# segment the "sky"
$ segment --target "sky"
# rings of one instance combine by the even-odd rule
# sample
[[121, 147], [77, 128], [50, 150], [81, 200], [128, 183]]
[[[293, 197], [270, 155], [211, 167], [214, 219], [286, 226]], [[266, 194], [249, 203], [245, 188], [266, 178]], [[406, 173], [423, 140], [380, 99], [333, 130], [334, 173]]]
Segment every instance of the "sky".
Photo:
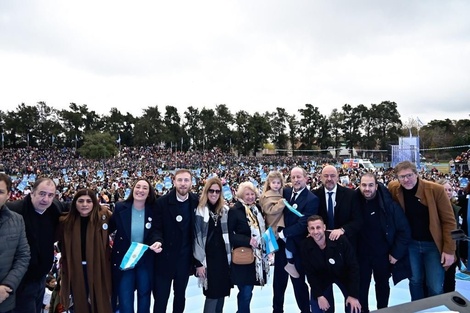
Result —
[[187, 107], [215, 109], [216, 105], [225, 104], [233, 114], [243, 109], [250, 113], [274, 112], [277, 107], [285, 108], [289, 114], [295, 114], [308, 103], [318, 107], [321, 113], [328, 116], [334, 108], [340, 109], [344, 104], [368, 106], [386, 101], [396, 101], [403, 122], [418, 117], [425, 124], [434, 119], [459, 119], [470, 118], [470, 1], [438, 0], [417, 1], [409, 0], [386, 1], [312, 0], [269, 0], [157, 1], [153, 0], [125, 1], [1, 0], [0, 8], [0, 111], [14, 111], [19, 104], [34, 105], [41, 100], [55, 109], [67, 109], [71, 102], [86, 106], [100, 114], [109, 114], [111, 107], [141, 117], [145, 108], [157, 106], [163, 114], [167, 105], [175, 106], [182, 117]]

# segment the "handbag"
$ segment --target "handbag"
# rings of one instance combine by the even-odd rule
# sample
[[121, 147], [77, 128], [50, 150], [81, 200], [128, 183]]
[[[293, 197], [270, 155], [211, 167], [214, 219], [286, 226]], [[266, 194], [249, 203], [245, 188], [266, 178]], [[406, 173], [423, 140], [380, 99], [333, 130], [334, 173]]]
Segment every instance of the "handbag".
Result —
[[245, 265], [250, 264], [254, 262], [254, 256], [252, 248], [242, 247], [237, 247], [239, 248], [234, 248], [232, 251], [232, 263], [239, 265]]

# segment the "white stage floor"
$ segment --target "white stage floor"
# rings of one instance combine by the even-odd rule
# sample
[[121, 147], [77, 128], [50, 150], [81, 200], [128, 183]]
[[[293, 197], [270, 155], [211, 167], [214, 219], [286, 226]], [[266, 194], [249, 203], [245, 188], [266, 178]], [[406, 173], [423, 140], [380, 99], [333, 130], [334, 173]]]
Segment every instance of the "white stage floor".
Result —
[[[253, 293], [253, 298], [251, 304], [251, 313], [267, 313], [272, 312], [272, 276], [265, 287], [255, 287]], [[190, 313], [201, 313], [202, 311], [205, 298], [202, 294], [202, 290], [197, 286], [197, 281], [195, 277], [191, 277], [188, 286], [186, 294], [186, 307], [185, 312]], [[390, 280], [391, 292], [389, 306], [410, 302], [410, 296], [408, 286], [408, 280], [405, 280], [394, 286]], [[289, 282], [285, 297], [285, 302], [284, 311], [287, 313], [299, 312], [295, 300], [291, 283]], [[224, 312], [229, 313], [234, 313], [237, 309], [236, 298], [238, 290], [235, 286], [232, 290], [231, 296], [226, 298], [224, 308]], [[460, 292], [465, 298], [470, 299], [470, 281], [457, 280], [456, 291]], [[336, 312], [342, 312], [344, 301], [342, 294], [336, 286], [334, 288]], [[374, 284], [372, 281], [369, 296], [369, 304], [370, 310], [376, 310], [376, 305]], [[172, 297], [169, 298], [167, 312], [172, 312]]]

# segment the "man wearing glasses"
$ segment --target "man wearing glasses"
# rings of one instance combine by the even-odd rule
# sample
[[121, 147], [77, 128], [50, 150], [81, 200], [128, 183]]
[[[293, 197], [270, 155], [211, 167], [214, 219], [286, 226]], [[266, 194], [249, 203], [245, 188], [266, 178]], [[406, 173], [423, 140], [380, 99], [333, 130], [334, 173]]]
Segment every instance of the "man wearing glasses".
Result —
[[451, 231], [457, 228], [453, 210], [442, 185], [419, 179], [416, 165], [408, 161], [404, 161], [396, 165], [394, 171], [398, 179], [389, 183], [388, 187], [395, 201], [399, 202], [404, 211], [410, 225], [412, 241], [409, 246], [409, 254], [412, 274], [409, 285], [412, 302], [428, 296], [442, 294], [445, 269], [454, 263], [454, 257], [456, 246], [451, 237]]

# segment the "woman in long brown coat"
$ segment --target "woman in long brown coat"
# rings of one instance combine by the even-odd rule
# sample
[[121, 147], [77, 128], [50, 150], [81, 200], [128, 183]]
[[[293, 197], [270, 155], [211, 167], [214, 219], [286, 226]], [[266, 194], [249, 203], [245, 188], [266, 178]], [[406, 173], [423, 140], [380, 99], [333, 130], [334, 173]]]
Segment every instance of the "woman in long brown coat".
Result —
[[60, 239], [59, 244], [61, 248], [61, 284], [60, 301], [66, 309], [73, 303], [74, 312], [85, 313], [111, 313], [111, 291], [112, 293], [110, 262], [110, 249], [108, 231], [108, 225], [111, 212], [100, 206], [93, 190], [83, 189], [77, 192], [73, 199], [70, 210], [67, 215], [61, 218]]

